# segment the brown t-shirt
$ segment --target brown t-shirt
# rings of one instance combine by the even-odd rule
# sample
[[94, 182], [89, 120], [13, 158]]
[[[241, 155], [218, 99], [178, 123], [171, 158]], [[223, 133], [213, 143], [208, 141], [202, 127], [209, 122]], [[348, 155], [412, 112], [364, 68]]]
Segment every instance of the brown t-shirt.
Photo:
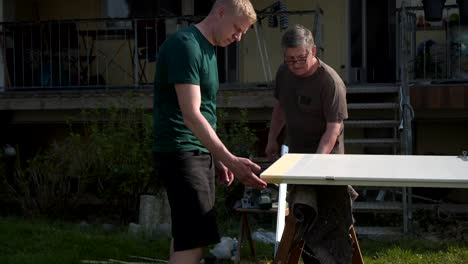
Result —
[[[290, 152], [301, 153], [316, 153], [320, 140], [326, 129], [327, 122], [335, 122], [347, 119], [348, 117], [346, 98], [346, 89], [342, 80], [336, 72], [330, 66], [319, 60], [320, 65], [317, 70], [310, 76], [304, 78], [294, 75], [285, 64], [281, 65], [278, 70], [276, 76], [276, 84], [274, 94], [275, 98], [278, 99], [285, 114], [286, 126], [287, 142]], [[331, 153], [344, 153], [343, 134], [344, 126]]]

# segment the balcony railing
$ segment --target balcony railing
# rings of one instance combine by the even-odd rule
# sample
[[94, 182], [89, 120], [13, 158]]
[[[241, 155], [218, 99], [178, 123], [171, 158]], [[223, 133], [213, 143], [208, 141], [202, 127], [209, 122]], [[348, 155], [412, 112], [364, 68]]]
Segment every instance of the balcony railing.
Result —
[[[143, 19], [106, 19], [84, 20], [70, 20], [39, 22], [28, 22], [0, 23], [0, 46], [2, 52], [0, 66], [3, 81], [0, 85], [6, 90], [54, 89], [61, 88], [76, 88], [139, 87], [149, 85], [153, 82], [158, 48], [165, 38], [166, 28], [170, 26], [168, 20], [152, 18]], [[174, 23], [174, 29], [177, 29], [178, 23]]]

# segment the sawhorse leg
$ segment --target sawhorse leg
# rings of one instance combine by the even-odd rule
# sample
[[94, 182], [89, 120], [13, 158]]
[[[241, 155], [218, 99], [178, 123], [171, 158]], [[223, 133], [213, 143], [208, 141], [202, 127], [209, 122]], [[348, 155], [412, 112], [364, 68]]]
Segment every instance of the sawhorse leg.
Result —
[[[297, 264], [301, 256], [303, 247], [304, 245], [304, 241], [294, 242], [295, 233], [297, 232], [296, 225], [296, 221], [293, 215], [287, 216], [285, 228], [280, 242], [277, 253], [273, 262], [275, 264]], [[352, 238], [353, 242], [353, 249], [352, 264], [364, 264], [363, 259], [357, 238], [354, 227], [353, 225], [350, 229], [350, 234]]]
[[298, 242], [294, 242], [294, 239], [296, 231], [296, 221], [294, 215], [289, 215], [286, 220], [285, 227], [278, 248], [275, 258], [273, 262], [275, 264], [289, 264], [289, 263], [293, 264], [298, 263], [301, 255], [304, 242], [302, 240]]
[[354, 226], [351, 226], [350, 230], [350, 234], [353, 241], [353, 250], [352, 263], [355, 264], [362, 264], [364, 263], [362, 255], [359, 244]]
[[252, 255], [255, 259], [256, 256], [252, 238], [250, 228], [248, 222], [248, 216], [246, 212], [242, 212], [241, 215], [241, 223], [240, 232], [237, 250], [237, 254], [236, 258], [237, 262], [240, 262], [241, 247], [242, 247], [244, 236], [244, 234], [247, 238]]

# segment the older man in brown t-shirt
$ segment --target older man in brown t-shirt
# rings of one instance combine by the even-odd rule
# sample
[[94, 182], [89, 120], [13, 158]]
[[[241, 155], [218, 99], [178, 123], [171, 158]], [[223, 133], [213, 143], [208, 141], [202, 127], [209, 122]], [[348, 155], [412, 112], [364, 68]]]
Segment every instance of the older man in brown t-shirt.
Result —
[[[286, 143], [289, 147], [289, 152], [296, 153], [343, 154], [344, 150], [343, 134], [344, 130], [343, 120], [348, 118], [346, 98], [346, 88], [341, 78], [332, 68], [316, 57], [316, 48], [311, 32], [303, 26], [296, 25], [284, 33], [282, 40], [282, 46], [284, 53], [284, 63], [279, 68], [276, 75], [275, 100], [266, 153], [271, 160], [277, 159], [279, 151], [278, 137], [282, 128], [286, 127]], [[307, 186], [294, 186], [289, 190], [288, 201], [293, 213], [301, 224], [298, 235], [306, 241], [303, 256], [304, 263], [351, 263], [352, 249], [352, 242], [348, 233], [352, 223], [351, 201], [350, 194], [356, 194], [352, 188], [347, 186]]]

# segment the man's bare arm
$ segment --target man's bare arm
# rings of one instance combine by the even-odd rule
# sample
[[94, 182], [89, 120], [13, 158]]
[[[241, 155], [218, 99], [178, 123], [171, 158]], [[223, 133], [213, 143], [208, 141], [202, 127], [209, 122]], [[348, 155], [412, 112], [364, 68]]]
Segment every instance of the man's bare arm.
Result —
[[260, 167], [256, 164], [247, 159], [237, 157], [230, 152], [221, 141], [207, 120], [200, 112], [201, 98], [200, 86], [191, 84], [177, 84], [175, 87], [179, 104], [185, 124], [207, 149], [212, 153], [213, 157], [221, 162], [232, 171], [237, 178], [246, 185], [258, 188], [265, 188], [267, 184], [260, 179], [254, 174], [260, 171]]
[[270, 127], [268, 137], [268, 141], [267, 146], [265, 151], [267, 155], [270, 160], [274, 160], [278, 157], [275, 157], [279, 150], [279, 146], [277, 142], [278, 137], [281, 131], [285, 124], [285, 120], [283, 111], [280, 103], [276, 98], [275, 101], [274, 106], [273, 108]]
[[277, 140], [282, 128], [283, 128], [285, 124], [285, 120], [283, 111], [280, 103], [276, 98], [275, 100], [274, 107], [272, 113], [271, 123], [268, 138], [268, 140]]
[[339, 122], [328, 122], [327, 125], [326, 130], [322, 136], [316, 153], [319, 154], [328, 154], [332, 151], [337, 139], [340, 134], [343, 122], [341, 121]]
[[198, 85], [186, 84], [176, 85], [176, 89], [179, 105], [183, 116], [184, 122], [186, 125], [207, 149], [211, 152], [214, 157], [224, 163], [230, 162], [234, 159], [234, 155], [231, 154], [221, 141], [207, 120], [200, 112], [201, 98], [200, 88]]

